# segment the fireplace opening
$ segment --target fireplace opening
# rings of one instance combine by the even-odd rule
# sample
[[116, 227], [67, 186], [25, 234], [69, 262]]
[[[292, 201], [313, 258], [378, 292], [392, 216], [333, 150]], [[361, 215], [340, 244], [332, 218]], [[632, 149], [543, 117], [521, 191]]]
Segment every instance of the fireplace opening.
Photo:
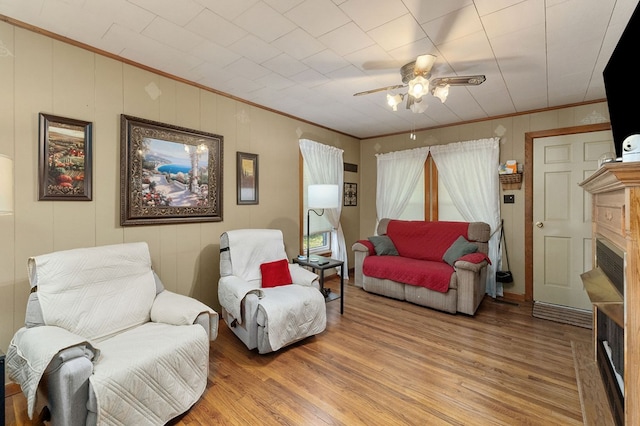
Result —
[[[605, 390], [611, 407], [614, 419], [617, 425], [624, 425], [624, 321], [620, 310], [624, 306], [618, 303], [612, 305], [598, 306], [596, 320], [596, 362], [604, 383]], [[612, 285], [623, 299], [624, 295], [624, 277], [625, 253], [608, 241], [600, 238], [596, 240], [596, 259], [597, 267], [604, 273], [603, 280], [608, 281], [607, 285]]]
[[619, 425], [624, 425], [624, 328], [620, 327], [613, 319], [600, 310], [598, 310], [597, 329], [597, 365], [603, 380], [605, 390], [616, 424]]

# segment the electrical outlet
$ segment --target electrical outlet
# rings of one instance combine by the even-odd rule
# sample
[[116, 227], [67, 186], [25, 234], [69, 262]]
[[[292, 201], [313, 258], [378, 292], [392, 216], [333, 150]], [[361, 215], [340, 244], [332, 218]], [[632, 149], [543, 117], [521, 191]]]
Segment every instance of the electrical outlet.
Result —
[[510, 204], [515, 203], [515, 196], [514, 194], [510, 194], [508, 195], [504, 195], [504, 203], [507, 204], [512, 203]]

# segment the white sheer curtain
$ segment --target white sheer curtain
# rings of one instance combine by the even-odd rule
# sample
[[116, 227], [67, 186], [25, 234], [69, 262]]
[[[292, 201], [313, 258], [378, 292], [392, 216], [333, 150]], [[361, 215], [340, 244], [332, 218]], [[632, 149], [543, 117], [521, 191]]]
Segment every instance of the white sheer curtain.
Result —
[[310, 180], [309, 184], [338, 184], [340, 200], [338, 209], [325, 209], [325, 213], [333, 228], [331, 234], [331, 238], [332, 258], [340, 260], [344, 262], [340, 272], [344, 279], [348, 279], [348, 261], [347, 250], [343, 231], [340, 221], [342, 206], [343, 189], [344, 177], [343, 150], [306, 139], [299, 139], [300, 148], [304, 161], [305, 170], [309, 172]]
[[421, 175], [429, 150], [427, 146], [413, 149], [382, 154], [376, 154], [377, 160], [376, 215], [376, 232], [378, 220], [385, 218], [397, 219], [407, 206]]
[[498, 251], [498, 245], [500, 221], [499, 188], [498, 168], [499, 164], [499, 137], [478, 140], [431, 146], [430, 151], [438, 170], [438, 176], [449, 193], [454, 204], [463, 217], [465, 221], [481, 221], [489, 224], [491, 228], [491, 238], [489, 244], [489, 257], [492, 263], [487, 270], [487, 292], [491, 297], [502, 296], [503, 292], [502, 284], [495, 281], [495, 271], [499, 270], [501, 257]]

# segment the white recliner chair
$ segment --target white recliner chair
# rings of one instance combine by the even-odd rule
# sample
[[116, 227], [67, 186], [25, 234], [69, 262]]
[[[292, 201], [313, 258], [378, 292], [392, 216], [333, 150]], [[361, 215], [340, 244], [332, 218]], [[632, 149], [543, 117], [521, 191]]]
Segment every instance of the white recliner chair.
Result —
[[8, 377], [20, 385], [27, 399], [29, 417], [33, 418], [36, 401], [39, 397], [50, 413], [51, 424], [67, 426], [105, 424], [162, 425], [188, 410], [205, 392], [208, 378], [210, 342], [218, 336], [218, 314], [206, 305], [192, 298], [167, 291], [153, 270], [147, 244], [142, 242], [61, 251], [33, 257], [28, 260], [29, 279], [32, 288], [27, 307], [25, 326], [18, 330], [11, 341], [6, 358]]
[[272, 352], [290, 344], [323, 332], [326, 327], [326, 310], [325, 299], [319, 290], [318, 276], [296, 264], [288, 262], [281, 231], [270, 229], [242, 229], [224, 232], [220, 238], [220, 277], [218, 291], [222, 317], [235, 335], [250, 349], [257, 349], [260, 354]]

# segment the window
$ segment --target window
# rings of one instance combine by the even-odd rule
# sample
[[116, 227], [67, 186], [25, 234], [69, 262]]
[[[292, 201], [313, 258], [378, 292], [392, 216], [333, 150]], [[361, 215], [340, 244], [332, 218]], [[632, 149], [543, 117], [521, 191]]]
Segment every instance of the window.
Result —
[[420, 180], [411, 196], [409, 203], [398, 219], [405, 220], [437, 220], [464, 221], [462, 216], [454, 205], [450, 196], [442, 181], [438, 179], [438, 172], [431, 156], [429, 155], [425, 163], [425, 167], [421, 175]]
[[424, 220], [425, 206], [425, 201], [426, 193], [425, 195], [424, 174], [424, 169], [414, 191], [411, 196], [409, 203], [398, 219], [405, 220]]
[[444, 186], [440, 179], [438, 182], [438, 216], [439, 220], [446, 221], [465, 221], [461, 214], [454, 205], [450, 195]]
[[[309, 244], [310, 248], [309, 252], [315, 254], [319, 254], [331, 252], [331, 236], [330, 234], [332, 227], [325, 215], [319, 216], [312, 211], [307, 214], [308, 210], [307, 197], [307, 190], [310, 179], [307, 170], [303, 169], [303, 197], [304, 201], [303, 218], [304, 223], [302, 248], [304, 253], [306, 253], [307, 247], [307, 217], [309, 217]], [[315, 210], [320, 214], [323, 210]]]

